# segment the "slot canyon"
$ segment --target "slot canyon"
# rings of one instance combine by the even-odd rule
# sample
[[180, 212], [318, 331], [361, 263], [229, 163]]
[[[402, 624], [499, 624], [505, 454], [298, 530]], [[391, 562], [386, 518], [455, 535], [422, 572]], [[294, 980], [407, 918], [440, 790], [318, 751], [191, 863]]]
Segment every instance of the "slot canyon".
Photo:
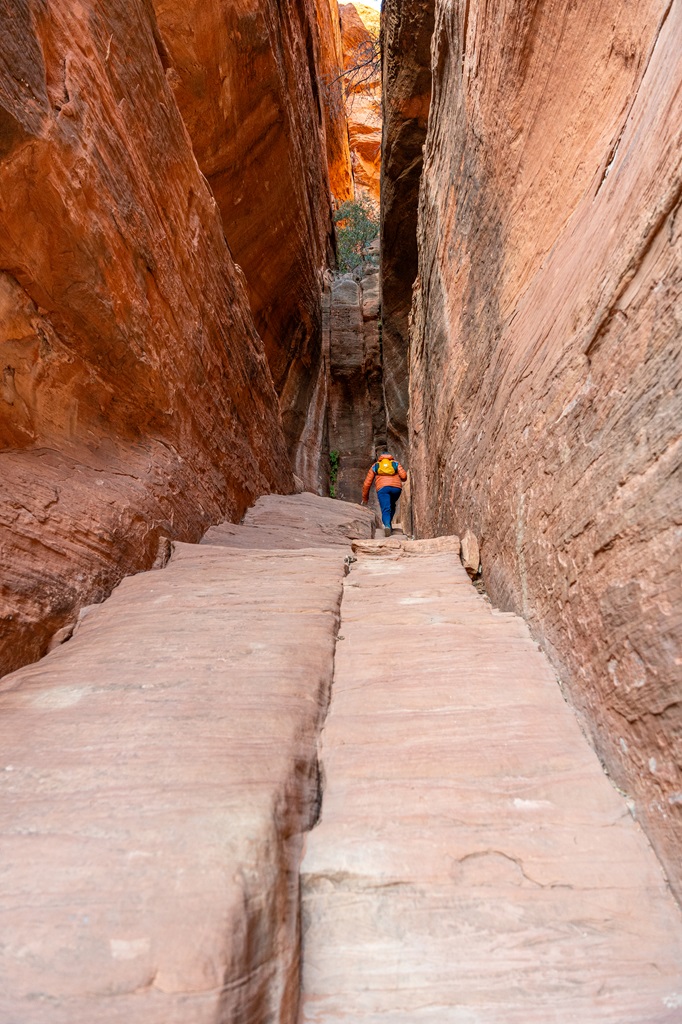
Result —
[[[682, 1024], [682, 0], [498, 0], [357, 0], [0, 0], [0, 1024]], [[385, 499], [392, 487], [398, 510], [390, 527]]]

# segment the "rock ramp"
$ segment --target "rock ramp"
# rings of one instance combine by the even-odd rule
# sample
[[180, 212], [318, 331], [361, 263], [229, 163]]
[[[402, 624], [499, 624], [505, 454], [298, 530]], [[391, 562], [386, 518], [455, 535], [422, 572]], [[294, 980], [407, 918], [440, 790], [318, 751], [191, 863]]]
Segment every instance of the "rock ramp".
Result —
[[[299, 986], [298, 881], [302, 834], [314, 821], [318, 806], [317, 735], [328, 703], [348, 536], [371, 536], [373, 517], [364, 509], [303, 495], [297, 499], [262, 499], [251, 518], [265, 511], [268, 524], [312, 545], [305, 549], [272, 551], [178, 544], [167, 568], [125, 579], [110, 599], [87, 614], [73, 639], [36, 664], [6, 677], [0, 685], [0, 1020], [4, 1024], [174, 1024], [295, 1021]], [[345, 542], [321, 547], [316, 531]]]
[[652, 850], [584, 738], [549, 665], [520, 618], [496, 611], [471, 585], [459, 561], [456, 537], [429, 541], [370, 541], [353, 545], [358, 559], [345, 583], [331, 707], [322, 736], [321, 755], [325, 784], [321, 822], [309, 836], [302, 868], [304, 971], [302, 1024], [665, 1024], [682, 1022], [682, 920]]
[[[3, 679], [0, 689], [0, 1024], [398, 1024], [678, 1024], [682, 1017], [682, 921], [649, 846], [582, 736], [550, 669], [519, 618], [496, 612], [471, 586], [459, 562], [457, 538], [415, 542], [400, 536], [373, 541], [373, 515], [358, 506], [307, 495], [261, 498], [242, 523], [212, 529], [201, 545], [178, 544], [166, 569], [131, 577], [83, 619], [73, 638], [40, 662]], [[302, 897], [303, 998], [300, 1007]]]

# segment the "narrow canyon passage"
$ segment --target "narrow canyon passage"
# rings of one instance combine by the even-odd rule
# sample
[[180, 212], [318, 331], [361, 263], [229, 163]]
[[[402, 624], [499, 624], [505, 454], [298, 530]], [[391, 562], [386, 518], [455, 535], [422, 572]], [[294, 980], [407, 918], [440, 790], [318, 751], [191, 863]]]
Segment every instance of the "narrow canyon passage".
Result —
[[[0, 1024], [682, 1024], [682, 301], [682, 0], [635, 3], [438, 0], [182, 0], [10, 0], [0, 13]], [[396, 518], [380, 527], [378, 493], [402, 484]]]
[[239, 525], [214, 526], [199, 545], [177, 544], [167, 568], [131, 577], [83, 619], [73, 638], [39, 662], [4, 678], [0, 695], [2, 901], [0, 915], [0, 1021], [24, 1024], [254, 1024], [417, 1023], [676, 1024], [682, 1007], [682, 918], [644, 836], [602, 771], [521, 618], [496, 612], [473, 588], [459, 562], [457, 538], [372, 540], [373, 514], [357, 505], [304, 494], [262, 497]]

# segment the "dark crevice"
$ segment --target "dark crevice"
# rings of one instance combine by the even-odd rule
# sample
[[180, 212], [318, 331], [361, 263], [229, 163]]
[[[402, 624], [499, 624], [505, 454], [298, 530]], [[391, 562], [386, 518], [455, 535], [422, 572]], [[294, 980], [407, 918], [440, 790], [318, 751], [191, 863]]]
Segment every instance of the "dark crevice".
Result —
[[[412, 289], [418, 270], [417, 226], [418, 220], [419, 190], [432, 96], [431, 47], [435, 15], [435, 0], [423, 0], [409, 18], [403, 17], [398, 0], [385, 0], [382, 12], [383, 70], [382, 206], [381, 240], [382, 262], [382, 346], [385, 376], [385, 401], [387, 413], [389, 442], [400, 458], [405, 456], [407, 448], [408, 376], [407, 368], [408, 321], [412, 300]], [[410, 115], [406, 116], [399, 97], [410, 96]]]

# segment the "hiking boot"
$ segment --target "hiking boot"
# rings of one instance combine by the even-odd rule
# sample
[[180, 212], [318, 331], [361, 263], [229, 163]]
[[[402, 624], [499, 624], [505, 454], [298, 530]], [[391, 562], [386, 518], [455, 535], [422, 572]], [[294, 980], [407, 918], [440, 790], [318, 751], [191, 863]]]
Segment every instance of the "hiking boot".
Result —
[[384, 533], [385, 537], [387, 537], [391, 536], [392, 532], [392, 531], [391, 527], [384, 526]]

